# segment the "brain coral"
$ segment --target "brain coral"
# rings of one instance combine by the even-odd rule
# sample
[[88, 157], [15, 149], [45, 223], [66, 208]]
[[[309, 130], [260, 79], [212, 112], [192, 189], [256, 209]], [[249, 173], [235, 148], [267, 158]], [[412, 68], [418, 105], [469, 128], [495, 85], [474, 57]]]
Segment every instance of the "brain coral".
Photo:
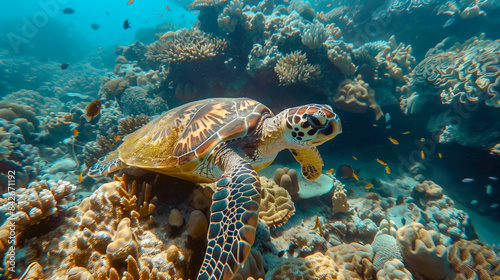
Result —
[[295, 210], [294, 204], [291, 199], [291, 197], [287, 190], [279, 186], [271, 179], [264, 177], [260, 177], [261, 183], [261, 204], [259, 214], [259, 219], [265, 223], [269, 227], [278, 226], [284, 223], [294, 214]]
[[338, 268], [330, 256], [326, 256], [319, 252], [316, 253], [305, 258], [290, 259], [283, 262], [275, 269], [270, 279], [279, 280], [291, 280], [314, 279], [330, 280], [337, 279], [338, 273]]
[[450, 275], [450, 265], [447, 256], [447, 249], [442, 243], [438, 233], [432, 230], [425, 230], [423, 225], [419, 223], [411, 223], [397, 230], [397, 240], [402, 253], [405, 264], [415, 272], [429, 279], [444, 279]]
[[375, 273], [374, 267], [372, 263], [373, 255], [373, 251], [371, 245], [362, 245], [358, 243], [351, 243], [349, 244], [344, 244], [329, 248], [326, 254], [332, 258], [334, 262], [338, 267], [339, 271], [339, 279], [345, 280], [356, 279], [362, 280], [363, 279], [371, 279], [374, 277]]
[[500, 255], [477, 240], [471, 241], [461, 240], [457, 242], [450, 248], [448, 258], [451, 264], [451, 268], [455, 273], [455, 279], [495, 279], [494, 276], [500, 275]]
[[370, 88], [368, 84], [361, 79], [361, 75], [357, 75], [359, 76], [353, 80], [347, 79], [340, 83], [337, 93], [331, 98], [330, 102], [336, 107], [349, 112], [361, 114], [366, 112], [369, 108], [374, 111], [376, 120], [380, 119], [383, 115], [383, 113], [380, 107], [375, 100], [375, 94], [374, 90]]
[[434, 48], [428, 51], [424, 60], [419, 63], [408, 77], [409, 83], [410, 93], [417, 91], [423, 95], [440, 95], [442, 104], [449, 104], [454, 101], [467, 102], [483, 102], [489, 106], [500, 107], [500, 40], [492, 41], [483, 39], [483, 35], [471, 38], [462, 44], [458, 43], [452, 44], [451, 39], [446, 39]]

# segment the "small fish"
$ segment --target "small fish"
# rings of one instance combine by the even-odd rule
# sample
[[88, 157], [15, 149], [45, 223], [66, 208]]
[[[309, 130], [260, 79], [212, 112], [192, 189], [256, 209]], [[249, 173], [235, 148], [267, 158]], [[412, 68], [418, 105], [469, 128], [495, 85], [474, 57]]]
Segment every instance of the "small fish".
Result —
[[69, 67], [69, 63], [61, 63], [60, 68], [63, 70], [67, 69]]
[[198, 11], [194, 11], [193, 14], [196, 14], [197, 12]]
[[91, 23], [91, 28], [95, 30], [96, 30], [100, 29], [100, 25], [95, 23], [93, 23], [92, 25]]
[[466, 178], [462, 179], [463, 184], [464, 183], [467, 183], [474, 182], [474, 179], [472, 178]]
[[401, 133], [401, 134], [405, 135], [410, 133], [410, 131], [408, 131]]
[[169, 11], [171, 11], [169, 7], [167, 6], [164, 7]]
[[115, 140], [117, 143], [120, 139], [120, 135], [117, 134], [115, 138]]
[[129, 0], [127, 3], [127, 5], [132, 5], [130, 4], [134, 3], [134, 0]]
[[420, 138], [420, 142], [424, 142], [425, 140], [425, 138]]
[[327, 174], [332, 174], [334, 170], [334, 168], [329, 169], [326, 173]]
[[74, 129], [73, 132], [73, 136], [76, 137], [77, 137], [79, 133], [77, 129]]
[[402, 225], [406, 225], [406, 220], [403, 216], [401, 219]]
[[319, 220], [319, 216], [317, 216], [316, 219], [315, 225], [313, 229], [312, 230], [320, 229], [319, 230], [319, 232], [322, 238], [324, 236]]
[[286, 252], [287, 251], [283, 250], [279, 252], [278, 255], [279, 258], [283, 257]]
[[355, 170], [350, 166], [346, 165], [342, 165], [337, 169], [336, 174], [336, 176], [342, 178], [348, 178], [355, 177], [354, 175], [355, 173], [357, 177], [358, 175], [360, 170], [359, 169]]
[[393, 126], [389, 125], [388, 125], [384, 128], [387, 129], [389, 129]]
[[492, 193], [492, 186], [491, 185], [487, 185], [485, 186], [486, 190], [486, 194], [491, 195]]
[[357, 160], [357, 157], [353, 156], [351, 157], [355, 160]]
[[80, 184], [82, 182], [83, 172], [81, 172], [79, 176], [78, 181]]
[[369, 189], [373, 187], [373, 184], [368, 184], [364, 186], [365, 189]]
[[102, 46], [99, 46], [99, 50], [102, 50]]
[[158, 14], [158, 17], [162, 17], [162, 14]]
[[330, 4], [329, 4], [325, 7], [330, 7], [332, 5]]
[[492, 208], [496, 208], [500, 205], [498, 204], [491, 204], [490, 207]]
[[491, 176], [487, 178], [491, 179], [489, 180], [498, 180], [498, 178], [496, 177]]
[[127, 19], [124, 21], [123, 28], [126, 30], [130, 28], [131, 28], [130, 23], [128, 19]]
[[391, 118], [389, 113], [386, 113], [385, 118], [386, 123], [390, 121]]
[[399, 145], [399, 142], [397, 140], [390, 137], [387, 138], [394, 144], [397, 145]]
[[382, 165], [387, 165], [387, 163], [377, 158], [376, 160]]
[[456, 18], [451, 18], [449, 19], [448, 19], [442, 27], [445, 28], [449, 27], [450, 26], [454, 23], [455, 19]]
[[422, 149], [421, 152], [421, 156], [422, 160], [425, 159], [425, 155]]
[[355, 179], [358, 180], [359, 180], [359, 178], [358, 174], [357, 174], [353, 172], [353, 174], [352, 174]]
[[387, 166], [385, 167], [386, 171], [387, 174], [391, 174], [391, 168], [390, 170], [389, 166]]
[[440, 153], [438, 153], [438, 156], [441, 160], [442, 158], [442, 154]]
[[478, 203], [477, 200], [472, 200], [471, 203], [471, 205], [476, 205]]
[[106, 15], [109, 16], [109, 15], [108, 11], [105, 11]]
[[377, 127], [377, 124], [371, 124], [375, 127]]
[[60, 11], [64, 12], [62, 13], [65, 14], [71, 14], [76, 13], [74, 12], [76, 11], [71, 8], [66, 8]]
[[94, 118], [100, 114], [100, 113], [102, 102], [100, 99], [98, 99], [93, 101], [87, 106], [86, 110], [86, 114], [84, 116], [87, 121], [88, 122], [89, 122]]

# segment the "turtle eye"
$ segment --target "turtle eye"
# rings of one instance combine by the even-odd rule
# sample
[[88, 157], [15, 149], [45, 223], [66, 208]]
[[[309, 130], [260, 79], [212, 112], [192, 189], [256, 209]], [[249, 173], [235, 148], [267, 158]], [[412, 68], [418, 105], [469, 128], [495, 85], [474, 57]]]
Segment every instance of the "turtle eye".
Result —
[[320, 129], [324, 127], [326, 122], [326, 119], [320, 116], [318, 117], [312, 115], [308, 115], [307, 118], [308, 122], [311, 126], [312, 127], [316, 129]]

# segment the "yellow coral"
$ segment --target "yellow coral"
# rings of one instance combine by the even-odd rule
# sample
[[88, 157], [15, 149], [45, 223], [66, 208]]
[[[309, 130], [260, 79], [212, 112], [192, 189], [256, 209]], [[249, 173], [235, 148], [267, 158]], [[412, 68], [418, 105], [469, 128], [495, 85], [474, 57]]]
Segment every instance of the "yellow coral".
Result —
[[298, 83], [306, 83], [318, 77], [321, 73], [319, 65], [315, 64], [316, 65], [309, 64], [307, 60], [306, 55], [301, 53], [301, 51], [296, 51], [279, 58], [276, 65], [274, 69], [278, 76], [280, 81], [284, 85], [290, 85]]
[[294, 214], [295, 210], [290, 194], [283, 188], [279, 186], [271, 179], [264, 177], [260, 177], [261, 185], [261, 201], [259, 215], [259, 219], [265, 223], [269, 227], [278, 226], [284, 223]]

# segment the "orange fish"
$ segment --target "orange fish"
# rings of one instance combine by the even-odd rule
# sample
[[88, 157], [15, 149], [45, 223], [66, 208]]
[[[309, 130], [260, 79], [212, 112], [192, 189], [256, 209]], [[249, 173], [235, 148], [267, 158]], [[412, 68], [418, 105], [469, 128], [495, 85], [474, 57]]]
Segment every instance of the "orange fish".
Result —
[[377, 127], [377, 124], [371, 124], [375, 127]]
[[353, 156], [351, 157], [355, 160], [357, 160], [357, 157]]
[[393, 143], [393, 144], [398, 145], [399, 143], [397, 140], [390, 137], [387, 138]]
[[87, 121], [88, 122], [89, 122], [94, 118], [100, 114], [100, 113], [102, 102], [100, 99], [98, 99], [93, 101], [87, 106], [86, 110], [86, 114], [84, 116]]
[[391, 174], [391, 170], [388, 165], [387, 167], [386, 165], [386, 169], [385, 167], [387, 174]]
[[129, 0], [127, 3], [127, 5], [132, 5], [130, 4], [134, 3], [134, 0]]
[[359, 179], [358, 175], [360, 170], [355, 170], [350, 166], [346, 165], [342, 165], [337, 169], [336, 174], [336, 176], [342, 178], [349, 178], [354, 177], [354, 178], [358, 177]]
[[195, 14], [198, 12], [196, 11], [192, 12]]
[[329, 169], [326, 173], [327, 174], [332, 174], [334, 170], [334, 168]]
[[167, 6], [164, 7], [169, 11], [171, 11], [169, 7]]
[[422, 160], [425, 159], [425, 155], [422, 149], [421, 152], [421, 156]]
[[442, 158], [442, 154], [440, 153], [438, 153], [438, 157], [441, 159]]
[[81, 183], [82, 182], [83, 172], [81, 172], [79, 176], [78, 182]]
[[387, 163], [377, 158], [376, 160], [382, 165], [387, 165]]
[[357, 174], [353, 172], [353, 174], [352, 174], [355, 179], [358, 180], [359, 180], [359, 178], [358, 174]]
[[373, 187], [373, 184], [368, 184], [364, 186], [365, 189], [369, 189]]
[[325, 7], [330, 7], [332, 5], [330, 4], [329, 4]]
[[319, 216], [317, 216], [316, 219], [315, 225], [313, 229], [312, 230], [320, 229], [319, 230], [319, 232], [320, 234], [322, 238], [324, 234], [323, 233], [319, 220]]
[[162, 14], [158, 14], [158, 17], [162, 17]]
[[425, 140], [425, 138], [420, 138], [420, 142], [424, 142]]
[[100, 51], [102, 48], [102, 46], [99, 46]]
[[73, 134], [74, 137], [77, 137], [79, 133], [77, 129], [74, 129]]
[[404, 134], [409, 134], [410, 132], [411, 131], [407, 131], [400, 134], [406, 135]]
[[120, 135], [117, 134], [115, 138], [115, 140], [117, 143], [120, 139]]

